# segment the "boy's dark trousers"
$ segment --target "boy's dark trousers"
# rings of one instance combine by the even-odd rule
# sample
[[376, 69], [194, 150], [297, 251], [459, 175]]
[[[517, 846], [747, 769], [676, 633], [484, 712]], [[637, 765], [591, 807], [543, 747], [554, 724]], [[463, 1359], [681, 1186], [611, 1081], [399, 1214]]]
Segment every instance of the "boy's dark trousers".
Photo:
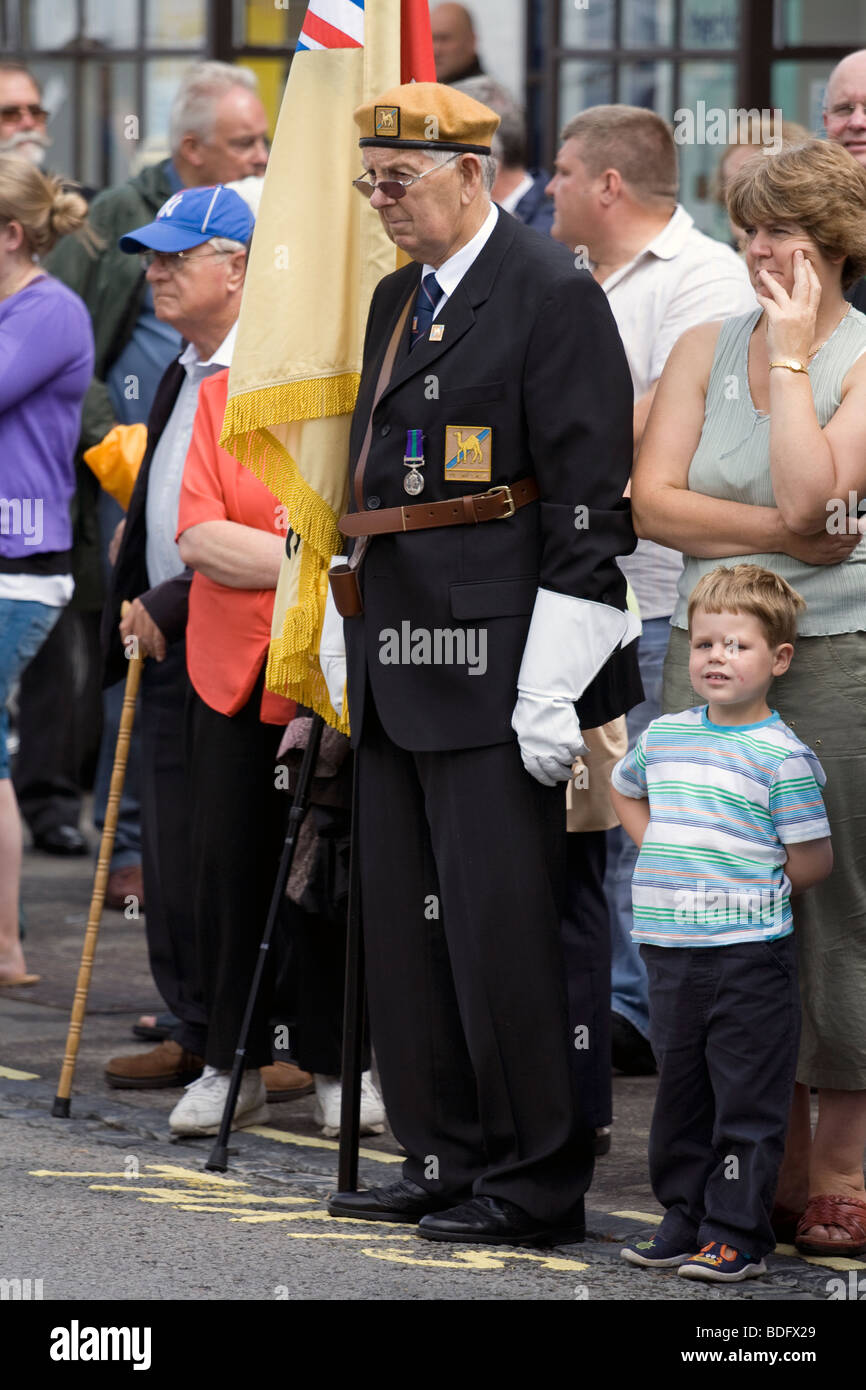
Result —
[[667, 1209], [659, 1233], [685, 1250], [696, 1250], [711, 1242], [723, 1242], [760, 1260], [776, 1246], [770, 1219], [783, 1152], [795, 1077], [800, 1027], [800, 1011], [794, 935], [778, 939], [708, 947], [662, 947], [644, 944], [640, 948], [649, 976], [650, 1038], [660, 1072], [649, 1146], [650, 1177], [656, 1198]]

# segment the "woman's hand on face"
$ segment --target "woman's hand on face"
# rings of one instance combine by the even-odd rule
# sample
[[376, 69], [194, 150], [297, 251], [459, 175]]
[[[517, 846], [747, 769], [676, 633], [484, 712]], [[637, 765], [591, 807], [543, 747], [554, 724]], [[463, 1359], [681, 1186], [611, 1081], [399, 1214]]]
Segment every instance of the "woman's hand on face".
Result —
[[[788, 530], [783, 552], [802, 563], [813, 565], [834, 565], [844, 562], [864, 537], [859, 530], [852, 534], [844, 533], [836, 534], [823, 530], [815, 534], [803, 536]], [[866, 521], [861, 519], [860, 526], [866, 525]]]
[[769, 361], [784, 357], [793, 357], [805, 364], [814, 340], [817, 316], [821, 295], [821, 284], [812, 264], [806, 258], [802, 250], [798, 248], [794, 253], [793, 260], [794, 283], [790, 297], [778, 280], [762, 269], [759, 273], [764, 293], [756, 292], [756, 296], [765, 312]]

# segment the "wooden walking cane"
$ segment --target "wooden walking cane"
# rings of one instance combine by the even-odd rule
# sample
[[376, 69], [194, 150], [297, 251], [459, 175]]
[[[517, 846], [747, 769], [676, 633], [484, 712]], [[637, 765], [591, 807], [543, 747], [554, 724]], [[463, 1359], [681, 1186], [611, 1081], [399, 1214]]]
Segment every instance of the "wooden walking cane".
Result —
[[[136, 702], [144, 659], [137, 653], [129, 658], [124, 695], [108, 798], [88, 919], [72, 1008], [64, 1058], [57, 1093], [52, 1106], [52, 1117], [69, 1118], [71, 1088], [84, 1019], [118, 818], [120, 800], [124, 782]], [[121, 616], [125, 615], [131, 605], [125, 601], [121, 608]]]

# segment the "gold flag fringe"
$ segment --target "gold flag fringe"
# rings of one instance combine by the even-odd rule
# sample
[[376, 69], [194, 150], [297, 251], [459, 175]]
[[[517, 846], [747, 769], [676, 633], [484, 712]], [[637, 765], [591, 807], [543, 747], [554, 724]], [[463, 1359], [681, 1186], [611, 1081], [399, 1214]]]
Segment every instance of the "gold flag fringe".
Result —
[[342, 715], [337, 716], [331, 704], [326, 685], [318, 663], [318, 653], [328, 585], [327, 572], [333, 550], [326, 557], [318, 554], [305, 541], [301, 547], [297, 604], [286, 612], [281, 635], [271, 639], [266, 674], [266, 688], [296, 700], [321, 715], [330, 726], [347, 735], [350, 731], [348, 709], [344, 699]]
[[[317, 660], [327, 592], [327, 572], [332, 556], [343, 548], [334, 511], [303, 477], [294, 459], [264, 424], [265, 415], [269, 424], [290, 418], [281, 412], [288, 406], [283, 387], [272, 387], [228, 400], [220, 444], [255, 474], [287, 508], [290, 528], [301, 538], [297, 603], [285, 613], [282, 634], [271, 639], [265, 681], [267, 690], [297, 701], [321, 715], [329, 725], [348, 735], [349, 721], [346, 704], [340, 717], [334, 712]], [[331, 404], [342, 400], [343, 409], [320, 410], [302, 418], [317, 418], [321, 415], [349, 413], [353, 408], [359, 378], [355, 373], [321, 382], [294, 383], [299, 387], [336, 387], [326, 395]], [[295, 396], [295, 410], [303, 397]]]
[[223, 448], [235, 454], [234, 442], [256, 431], [265, 430], [272, 425], [349, 414], [353, 411], [360, 381], [359, 372], [347, 372], [329, 377], [319, 377], [275, 384], [230, 396], [227, 403], [220, 442]]

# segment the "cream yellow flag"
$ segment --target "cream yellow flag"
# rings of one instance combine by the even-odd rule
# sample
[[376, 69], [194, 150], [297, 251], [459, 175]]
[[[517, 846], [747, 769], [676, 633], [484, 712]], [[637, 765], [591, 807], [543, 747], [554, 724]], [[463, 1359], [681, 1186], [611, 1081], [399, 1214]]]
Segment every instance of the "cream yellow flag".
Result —
[[285, 509], [284, 520], [292, 532], [276, 594], [266, 680], [267, 688], [313, 708], [335, 727], [348, 731], [346, 714], [339, 720], [330, 703], [317, 660], [330, 560], [344, 546], [336, 524], [347, 505], [349, 425], [359, 381], [366, 314], [374, 287], [398, 265], [396, 249], [382, 231], [380, 219], [351, 185], [362, 169], [353, 110], [401, 81], [401, 0], [311, 0], [286, 86], [262, 194], [241, 311], [221, 442], [270, 487]]

